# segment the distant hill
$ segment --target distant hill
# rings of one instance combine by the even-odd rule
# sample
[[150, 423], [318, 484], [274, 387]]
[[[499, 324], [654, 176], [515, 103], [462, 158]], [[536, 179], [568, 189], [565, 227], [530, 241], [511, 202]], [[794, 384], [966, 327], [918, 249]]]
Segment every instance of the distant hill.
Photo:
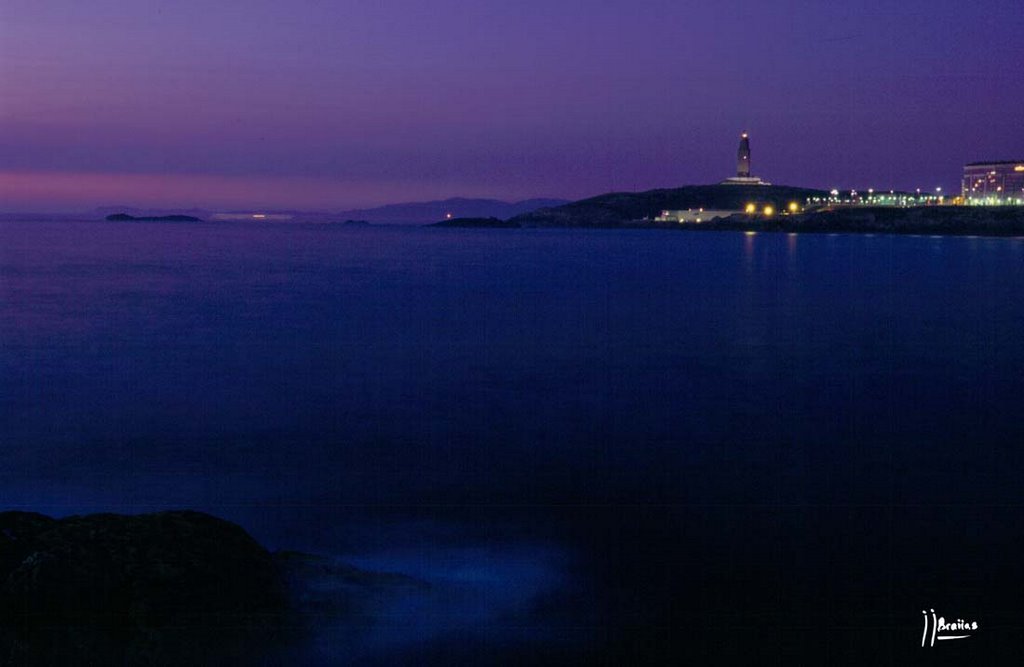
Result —
[[568, 203], [567, 200], [549, 199], [533, 199], [516, 202], [507, 202], [490, 199], [451, 198], [446, 200], [395, 204], [373, 208], [344, 211], [335, 215], [339, 219], [349, 219], [364, 220], [375, 223], [410, 224], [429, 224], [450, 218], [472, 218], [476, 219], [497, 218], [504, 220], [542, 208], [559, 206]]
[[807, 197], [828, 196], [828, 191], [786, 186], [699, 185], [634, 193], [624, 192], [607, 194], [554, 207], [547, 207], [513, 217], [510, 221], [526, 227], [613, 227], [633, 221], [656, 217], [662, 210], [678, 210], [694, 208], [741, 210], [749, 203], [754, 203], [761, 207], [770, 204], [782, 211], [789, 202], [796, 201], [802, 204]]
[[201, 209], [173, 209], [118, 207], [107, 206], [95, 209], [98, 218], [114, 214], [124, 214], [139, 218], [162, 217], [172, 215], [184, 215], [209, 220], [227, 216], [248, 215], [255, 213], [278, 216], [287, 216], [289, 222], [341, 222], [349, 220], [380, 224], [413, 224], [417, 225], [434, 223], [449, 218], [486, 218], [495, 217], [503, 220], [541, 208], [567, 204], [568, 200], [542, 198], [511, 202], [489, 199], [453, 198], [444, 200], [392, 204], [373, 208], [347, 210], [338, 212], [283, 209], [264, 209], [217, 211]]

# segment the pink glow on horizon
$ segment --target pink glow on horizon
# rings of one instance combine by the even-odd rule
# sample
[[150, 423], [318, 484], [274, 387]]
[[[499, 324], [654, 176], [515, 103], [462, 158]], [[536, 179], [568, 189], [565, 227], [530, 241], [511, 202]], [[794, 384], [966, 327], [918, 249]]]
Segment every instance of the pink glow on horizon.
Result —
[[[6, 210], [43, 211], [76, 211], [104, 205], [181, 208], [283, 208], [338, 209], [377, 205], [401, 200], [441, 198], [465, 194], [466, 189], [450, 193], [442, 185], [421, 181], [342, 181], [337, 179], [263, 176], [237, 176], [194, 174], [151, 174], [72, 172], [0, 171], [0, 200]], [[489, 196], [488, 192], [478, 192], [469, 196]]]

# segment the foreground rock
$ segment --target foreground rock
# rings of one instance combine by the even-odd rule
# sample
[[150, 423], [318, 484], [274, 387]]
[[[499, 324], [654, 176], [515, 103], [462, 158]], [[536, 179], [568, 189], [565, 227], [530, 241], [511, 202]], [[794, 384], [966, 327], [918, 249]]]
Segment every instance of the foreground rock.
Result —
[[37, 514], [21, 512], [0, 513], [0, 664], [126, 664], [130, 665], [245, 664], [281, 639], [287, 607], [284, 579], [273, 557], [237, 525], [200, 513], [183, 511], [131, 516], [104, 514], [54, 519]]

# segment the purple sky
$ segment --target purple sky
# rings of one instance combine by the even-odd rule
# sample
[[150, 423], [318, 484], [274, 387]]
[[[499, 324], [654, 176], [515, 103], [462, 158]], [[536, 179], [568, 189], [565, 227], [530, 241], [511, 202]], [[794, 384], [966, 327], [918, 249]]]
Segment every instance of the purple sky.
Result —
[[1020, 0], [989, 0], [982, 5], [948, 0], [799, 1], [743, 0], [233, 0], [4, 0], [0, 5], [0, 210], [61, 211], [107, 204], [168, 206], [337, 208], [462, 195], [511, 199], [541, 196], [576, 198], [602, 192], [713, 182], [732, 174], [738, 132], [751, 131], [754, 172], [774, 183], [829, 187], [958, 188], [960, 169], [969, 160], [1024, 158], [1024, 10]]

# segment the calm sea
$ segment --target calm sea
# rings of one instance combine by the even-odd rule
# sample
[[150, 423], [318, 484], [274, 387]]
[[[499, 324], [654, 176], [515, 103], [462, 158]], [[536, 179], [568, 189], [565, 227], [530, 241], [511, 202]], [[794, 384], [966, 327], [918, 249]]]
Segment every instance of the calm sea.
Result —
[[[929, 650], [981, 660], [1024, 652], [1020, 598], [1024, 582], [1024, 240], [1012, 239], [540, 230], [456, 230], [251, 224], [45, 223], [0, 223], [0, 506], [55, 514], [194, 507], [237, 521], [268, 547], [320, 553], [367, 569], [408, 574], [430, 586], [378, 596], [357, 626], [329, 618], [301, 654], [307, 663], [442, 664], [903, 664]], [[921, 649], [922, 609], [978, 621], [982, 629], [969, 639]]]

